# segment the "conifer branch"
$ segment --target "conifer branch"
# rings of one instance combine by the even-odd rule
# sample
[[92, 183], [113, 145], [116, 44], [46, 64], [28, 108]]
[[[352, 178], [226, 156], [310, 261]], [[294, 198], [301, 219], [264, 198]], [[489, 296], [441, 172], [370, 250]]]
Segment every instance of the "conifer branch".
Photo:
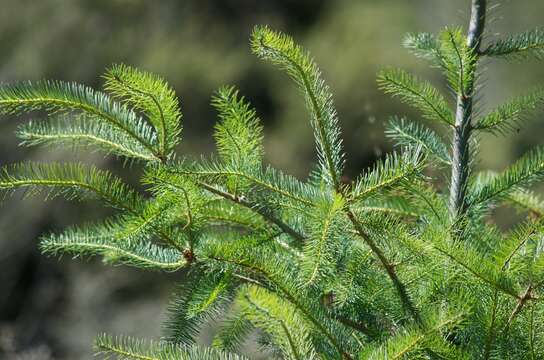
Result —
[[544, 203], [536, 194], [531, 191], [524, 189], [520, 189], [511, 193], [507, 197], [507, 202], [519, 208], [524, 211], [528, 211], [530, 214], [540, 218], [544, 218]]
[[146, 342], [141, 340], [128, 337], [113, 337], [106, 335], [99, 335], [95, 341], [95, 347], [97, 354], [101, 354], [109, 358], [115, 358], [119, 360], [170, 360], [177, 359], [181, 360], [185, 359], [212, 360], [247, 360], [245, 357], [209, 348], [200, 348], [196, 345], [186, 346], [164, 342]]
[[431, 85], [400, 69], [381, 71], [378, 75], [378, 83], [380, 87], [385, 93], [389, 93], [400, 97], [403, 102], [416, 107], [422, 111], [424, 117], [430, 120], [437, 120], [449, 125], [453, 125], [453, 115], [446, 101], [440, 93]]
[[352, 356], [343, 350], [338, 341], [312, 313], [299, 301], [295, 295], [291, 293], [288, 289], [279, 282], [274, 279], [275, 277], [269, 273], [266, 269], [244, 261], [238, 261], [235, 259], [230, 259], [215, 255], [211, 255], [210, 258], [217, 261], [229, 263], [243, 267], [256, 272], [264, 276], [269, 281], [285, 296], [287, 300], [295, 306], [331, 343], [342, 358], [348, 360], [353, 360]]
[[126, 185], [118, 178], [107, 171], [98, 169], [92, 166], [88, 166], [78, 163], [39, 163], [29, 162], [5, 166], [0, 169], [0, 189], [4, 192], [12, 192], [20, 188], [27, 189], [27, 196], [36, 193], [49, 189], [49, 198], [61, 195], [69, 199], [81, 198], [89, 194], [94, 194], [100, 199], [115, 208], [125, 210], [134, 211], [142, 206], [145, 201], [143, 197]]
[[219, 332], [215, 337], [212, 344], [213, 347], [218, 349], [230, 351], [237, 350], [241, 345], [250, 332], [254, 330], [254, 328], [249, 320], [247, 319], [243, 313], [240, 312], [235, 315], [228, 317], [224, 325], [220, 328]]
[[459, 265], [471, 274], [485, 283], [507, 295], [516, 299], [519, 298], [517, 293], [511, 288], [507, 287], [502, 284], [495, 281], [487, 276], [487, 274], [483, 274], [473, 268], [468, 264], [457, 256], [439, 247], [435, 247], [435, 249]]
[[[221, 314], [225, 312], [227, 307], [231, 302], [232, 290], [236, 284], [232, 282], [231, 270], [216, 272], [201, 272], [203, 261], [201, 261], [192, 267], [192, 271], [187, 273], [184, 281], [180, 283], [173, 298], [168, 307], [168, 317], [163, 326], [164, 339], [170, 343], [179, 344], [190, 345], [194, 344], [199, 332], [201, 325], [209, 319], [217, 318]], [[204, 255], [201, 260], [206, 260]]]
[[398, 153], [388, 154], [383, 162], [378, 162], [371, 171], [363, 174], [356, 182], [353, 189], [348, 198], [350, 202], [358, 202], [363, 200], [384, 190], [389, 189], [404, 182], [412, 180], [419, 174], [424, 164], [424, 157], [421, 152], [421, 146], [410, 149], [406, 149], [399, 155]]
[[80, 115], [75, 118], [65, 115], [54, 119], [43, 121], [31, 121], [20, 126], [15, 134], [22, 140], [21, 145], [28, 146], [48, 145], [61, 147], [67, 145], [90, 148], [94, 146], [104, 151], [115, 155], [146, 162], [151, 162], [157, 160], [156, 156], [146, 148], [125, 133], [115, 127], [88, 116]]
[[340, 240], [339, 235], [341, 234], [343, 222], [341, 220], [345, 203], [344, 199], [340, 196], [336, 196], [330, 203], [321, 204], [314, 209], [314, 217], [317, 219], [309, 221], [309, 235], [304, 247], [304, 259], [302, 265], [303, 271], [308, 274], [304, 286], [307, 286], [316, 282], [323, 277], [327, 269], [330, 269], [334, 262], [335, 246]]
[[427, 33], [408, 33], [405, 37], [403, 41], [403, 46], [408, 49], [418, 57], [430, 60], [434, 62], [438, 62], [442, 58], [442, 54], [440, 52], [440, 45], [437, 39], [433, 34]]
[[232, 194], [208, 184], [199, 181], [198, 185], [204, 189], [214, 194], [238, 204], [247, 208], [257, 213], [263, 217], [263, 218], [272, 223], [299, 242], [304, 242], [305, 237], [287, 224], [281, 220], [275, 217], [257, 204], [252, 203], [246, 200], [242, 197]]
[[509, 317], [506, 323], [505, 327], [503, 331], [506, 335], [507, 334], [510, 327], [515, 318], [516, 318], [523, 309], [528, 301], [534, 298], [532, 293], [533, 289], [533, 285], [529, 285], [525, 291], [524, 292], [524, 293], [518, 296], [518, 300], [515, 307]]
[[[289, 235], [300, 243], [302, 243], [305, 239], [304, 235], [303, 235], [275, 216], [265, 208], [256, 203], [251, 202], [244, 197], [236, 194], [231, 193], [225, 190], [208, 183], [202, 181], [196, 180], [195, 184], [201, 188], [211, 193], [219, 196], [222, 198], [244, 207], [259, 215], [268, 222], [278, 227], [280, 230]], [[152, 183], [165, 184], [185, 194], [186, 194], [185, 189], [172, 179], [164, 178], [163, 174], [152, 174], [148, 176]], [[291, 251], [295, 251], [292, 248], [287, 248]]]
[[[425, 326], [403, 332], [390, 339], [384, 344], [374, 351], [372, 347], [367, 348], [362, 354], [361, 358], [372, 360], [386, 359], [397, 360], [411, 358], [410, 355], [415, 355], [418, 359], [420, 354], [412, 354], [416, 351], [425, 351], [430, 355], [421, 358], [442, 358], [434, 352], [432, 346], [438, 346], [437, 342], [444, 341], [439, 335], [436, 339], [437, 333], [449, 326], [453, 327], [461, 321], [464, 315], [462, 312], [456, 314], [448, 314], [442, 318], [427, 320]], [[456, 359], [459, 357], [450, 357]]]
[[303, 334], [292, 334], [291, 331], [283, 319], [274, 317], [274, 315], [270, 313], [271, 312], [264, 308], [252, 300], [248, 295], [249, 294], [244, 294], [245, 300], [257, 311], [261, 313], [270, 320], [278, 323], [283, 331], [287, 340], [290, 349], [294, 359], [297, 360], [303, 360], [295, 343], [294, 336], [296, 335], [298, 339]]
[[382, 251], [363, 228], [353, 212], [347, 207], [346, 213], [358, 234], [370, 248], [376, 257], [378, 258], [389, 277], [393, 283], [403, 306], [406, 310], [418, 324], [422, 325], [422, 320], [406, 289], [405, 285], [401, 281], [396, 273], [394, 265], [387, 259]]
[[0, 87], [0, 112], [7, 114], [16, 114], [41, 109], [51, 112], [58, 110], [64, 111], [69, 110], [78, 110], [101, 119], [124, 132], [157, 157], [158, 152], [155, 148], [156, 137], [152, 129], [148, 126], [132, 112], [125, 108], [114, 103], [104, 94], [74, 83], [54, 82], [42, 81], [42, 82], [8, 85]]
[[344, 157], [336, 112], [329, 89], [321, 78], [321, 74], [317, 66], [307, 53], [301, 48], [288, 36], [271, 30], [266, 27], [256, 27], [252, 34], [252, 46], [253, 52], [263, 59], [269, 60], [283, 68], [296, 82], [302, 89], [306, 97], [307, 104], [312, 115], [312, 119], [318, 151], [327, 180], [337, 192], [340, 192], [340, 175], [343, 169]]
[[163, 110], [160, 104], [155, 95], [151, 93], [144, 90], [138, 89], [124, 82], [117, 74], [113, 75], [114, 79], [129, 90], [142, 95], [150, 98], [157, 108], [159, 112], [160, 123], [159, 130], [161, 134], [161, 137], [159, 141], [161, 160], [163, 162], [165, 161], [166, 151], [166, 144], [167, 138], [166, 131], [166, 124]]
[[227, 166], [217, 167], [212, 164], [211, 166], [202, 168], [175, 168], [170, 171], [176, 174], [207, 178], [228, 177], [235, 177], [244, 179], [262, 188], [286, 198], [300, 203], [305, 206], [313, 206], [314, 204], [308, 196], [304, 196], [300, 193], [304, 192], [308, 193], [313, 190], [291, 177], [284, 175], [280, 172], [276, 171], [272, 168], [268, 168], [262, 171], [253, 172], [245, 171]]
[[462, 98], [466, 97], [465, 90], [465, 85], [466, 83], [464, 78], [465, 72], [465, 64], [464, 59], [459, 48], [458, 47], [456, 42], [454, 36], [450, 30], [447, 33], [449, 43], [453, 50], [458, 63], [458, 81], [457, 88], [459, 91]]
[[[90, 193], [95, 195], [112, 207], [124, 211], [143, 220], [147, 220], [141, 215], [147, 201], [139, 194], [109, 172], [77, 163], [55, 163], [51, 164], [43, 163], [23, 163], [4, 167], [0, 169], [0, 191], [11, 192], [19, 188], [27, 189], [27, 195], [50, 189], [46, 195], [50, 198], [60, 195], [68, 199], [81, 198]], [[155, 229], [169, 244], [179, 249], [178, 243], [160, 228]]]
[[388, 123], [385, 132], [386, 136], [394, 140], [397, 147], [417, 148], [421, 148], [432, 157], [445, 165], [451, 165], [451, 158], [448, 152], [448, 148], [439, 135], [430, 129], [422, 125], [415, 122], [412, 122], [404, 118], [400, 118], [392, 117]]
[[491, 44], [483, 51], [483, 55], [489, 56], [500, 57], [507, 59], [519, 60], [528, 58], [531, 56], [541, 59], [544, 55], [544, 29], [535, 29], [511, 36], [507, 37], [509, 38], [499, 40]]
[[[499, 302], [499, 290], [495, 289], [494, 291], [491, 314], [491, 321], [486, 339], [484, 350], [484, 359], [487, 360], [489, 359], [491, 352], [491, 348], [495, 339], [495, 329], [497, 325], [498, 310]], [[515, 236], [516, 240], [519, 240], [510, 250], [503, 258], [501, 266], [501, 272], [506, 271], [509, 264], [519, 250], [526, 244], [529, 239], [534, 233], [534, 227], [530, 226], [530, 227], [517, 236]], [[518, 236], [521, 239], [517, 239]]]
[[219, 114], [220, 120], [215, 126], [215, 131], [214, 135], [221, 160], [226, 164], [233, 164], [237, 168], [261, 168], [264, 154], [263, 139], [262, 133], [263, 129], [255, 110], [250, 105], [243, 96], [240, 96], [237, 90], [233, 87], [222, 87], [216, 93], [212, 100], [212, 104], [217, 110]]
[[[172, 249], [163, 248], [146, 241], [135, 241], [130, 238], [135, 234], [127, 234], [125, 231], [105, 228], [92, 229], [73, 229], [59, 235], [52, 235], [42, 238], [40, 245], [41, 250], [45, 253], [57, 255], [66, 253], [74, 256], [95, 255], [100, 255], [104, 257], [104, 261], [115, 264], [125, 264], [140, 268], [168, 271], [176, 271], [185, 266], [187, 262], [179, 251]], [[136, 229], [131, 232], [137, 232]]]
[[475, 129], [487, 131], [493, 133], [505, 134], [518, 128], [528, 116], [530, 114], [540, 105], [544, 102], [544, 88], [537, 88], [526, 95], [520, 96], [500, 106], [495, 110], [479, 119]]
[[524, 186], [528, 186], [544, 178], [544, 147], [537, 147], [523, 156], [515, 163], [503, 172], [493, 177], [487, 182], [473, 189], [471, 196], [467, 198], [466, 203], [472, 206], [495, 200], [507, 198], [510, 194], [525, 190]]
[[159, 135], [158, 144], [158, 153], [161, 158], [161, 162], [165, 162], [172, 153], [176, 145], [180, 141], [181, 125], [181, 118], [182, 116], [178, 99], [175, 92], [163, 79], [156, 75], [127, 66], [123, 64], [113, 66], [107, 70], [103, 77], [105, 81], [104, 89], [131, 108], [143, 113]]

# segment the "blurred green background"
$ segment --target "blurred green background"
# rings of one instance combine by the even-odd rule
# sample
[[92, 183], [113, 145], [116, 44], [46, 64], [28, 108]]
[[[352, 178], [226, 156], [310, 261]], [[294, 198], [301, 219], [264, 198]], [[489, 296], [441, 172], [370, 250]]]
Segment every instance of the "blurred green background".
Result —
[[[400, 46], [405, 32], [437, 31], [447, 24], [466, 25], [470, 0], [292, 0], [270, 1], [244, 0], [0, 0], [0, 81], [6, 82], [47, 78], [82, 82], [97, 88], [101, 86], [100, 74], [109, 64], [122, 62], [160, 74], [173, 85], [181, 99], [184, 113], [184, 133], [179, 152], [191, 156], [213, 153], [212, 130], [216, 117], [209, 104], [210, 95], [222, 84], [235, 84], [254, 104], [265, 125], [267, 161], [303, 179], [315, 160], [311, 132], [300, 94], [285, 75], [251, 55], [248, 45], [249, 34], [254, 24], [267, 24], [292, 35], [313, 54], [332, 89], [340, 118], [348, 161], [347, 175], [352, 177], [392, 148], [383, 135], [383, 124], [392, 114], [403, 114], [418, 120], [418, 114], [377, 90], [375, 74], [382, 67], [400, 66], [427, 78], [447, 91], [438, 71], [412, 56]], [[0, 211], [0, 359], [87, 359], [92, 356], [91, 341], [99, 331], [158, 338], [169, 294], [177, 281], [184, 281], [181, 274], [144, 273], [130, 269], [105, 267], [98, 260], [85, 262], [41, 257], [37, 249], [37, 239], [41, 233], [60, 229], [67, 225], [104, 216], [107, 210], [94, 203], [75, 204], [57, 200], [48, 202], [34, 198], [23, 202], [19, 196], [5, 199]], [[536, 62], [520, 64], [494, 62], [485, 64], [485, 96], [478, 105], [482, 112], [544, 81], [544, 67]], [[538, 111], [519, 133], [508, 137], [483, 136], [479, 167], [500, 170], [530, 147], [542, 141], [544, 111]], [[539, 0], [492, 1], [487, 39], [544, 25], [544, 2]], [[13, 132], [24, 119], [1, 118], [0, 123], [0, 166], [25, 159], [45, 161], [74, 159], [71, 149], [50, 150], [18, 148]], [[112, 169], [133, 181], [121, 164], [96, 154], [86, 153], [78, 157]], [[209, 341], [211, 328], [203, 331], [202, 342]]]

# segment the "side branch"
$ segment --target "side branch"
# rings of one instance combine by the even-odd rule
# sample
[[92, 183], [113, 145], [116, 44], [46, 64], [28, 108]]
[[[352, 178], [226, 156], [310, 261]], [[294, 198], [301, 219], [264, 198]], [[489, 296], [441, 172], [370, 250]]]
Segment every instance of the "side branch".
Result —
[[532, 291], [533, 291], [533, 289], [532, 285], [529, 285], [524, 293], [520, 296], [519, 297], [518, 301], [514, 309], [508, 319], [504, 329], [504, 333], [507, 334], [509, 330], [512, 323], [516, 317], [523, 309], [527, 302], [534, 299]]
[[353, 360], [353, 357], [342, 348], [338, 340], [334, 336], [311, 312], [308, 308], [301, 303], [291, 291], [279, 282], [275, 280], [273, 276], [271, 276], [269, 272], [262, 268], [243, 261], [238, 261], [218, 256], [209, 256], [209, 258], [216, 261], [230, 263], [256, 272], [262, 275], [283, 294], [284, 294], [287, 300], [291, 303], [326, 337], [341, 356], [343, 360]]
[[166, 124], [163, 110], [159, 102], [154, 94], [136, 88], [130, 85], [123, 81], [118, 75], [114, 76], [115, 80], [132, 91], [142, 95], [150, 98], [157, 108], [159, 112], [161, 121], [161, 129], [159, 129], [161, 136], [161, 140], [159, 141], [160, 153], [157, 155], [162, 163], [165, 163], [166, 159]]
[[281, 230], [289, 235], [299, 242], [303, 242], [306, 238], [290, 226], [279, 219], [273, 216], [266, 211], [259, 207], [255, 204], [248, 201], [241, 197], [235, 195], [216, 188], [208, 184], [202, 182], [198, 182], [198, 185], [204, 189], [212, 193], [220, 196], [247, 208], [248, 208], [262, 216], [263, 218], [277, 226]]
[[410, 298], [405, 286], [398, 277], [395, 270], [395, 266], [387, 259], [382, 251], [366, 232], [361, 225], [352, 210], [348, 208], [345, 212], [352, 223], [357, 233], [371, 249], [374, 254], [379, 260], [393, 283], [401, 300], [402, 304], [405, 309], [419, 325], [424, 324], [415, 306]]

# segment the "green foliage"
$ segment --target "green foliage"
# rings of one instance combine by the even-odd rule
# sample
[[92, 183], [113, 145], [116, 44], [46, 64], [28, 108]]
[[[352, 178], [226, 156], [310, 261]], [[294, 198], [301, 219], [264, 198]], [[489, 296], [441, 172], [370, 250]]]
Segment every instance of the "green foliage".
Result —
[[[468, 93], [473, 86], [474, 72], [475, 74], [476, 55], [467, 47], [465, 36], [463, 32], [460, 28], [445, 28], [437, 36], [427, 33], [419, 33], [407, 35], [404, 41], [404, 46], [417, 56], [431, 61], [433, 64], [441, 69], [445, 75], [451, 89], [456, 92], [464, 94]], [[424, 87], [418, 92], [423, 93]], [[433, 96], [438, 98], [438, 94]]]
[[170, 156], [176, 145], [179, 141], [181, 130], [180, 122], [181, 118], [181, 112], [179, 106], [179, 102], [174, 90], [162, 79], [154, 74], [146, 72], [124, 65], [114, 65], [104, 74], [105, 84], [104, 86], [105, 90], [134, 110], [143, 112], [147, 117], [159, 135], [158, 145], [160, 150], [160, 156], [165, 157]]
[[521, 96], [510, 101], [500, 106], [495, 110], [484, 116], [478, 121], [477, 128], [485, 130], [494, 133], [505, 133], [508, 131], [516, 130], [520, 128], [525, 117], [536, 109], [541, 104], [544, 102], [544, 89], [538, 88], [527, 95]]
[[471, 201], [472, 204], [479, 204], [483, 202], [495, 200], [499, 199], [518, 189], [522, 189], [526, 186], [530, 185], [537, 181], [541, 180], [544, 176], [544, 149], [539, 147], [526, 154], [510, 167], [500, 174], [492, 177], [489, 181], [482, 184], [476, 184], [472, 192]]
[[388, 122], [386, 130], [386, 135], [394, 141], [396, 145], [408, 148], [420, 147], [434, 159], [446, 165], [450, 164], [451, 160], [447, 146], [440, 137], [440, 136], [430, 129], [421, 124], [409, 121], [404, 118], [399, 119], [394, 117]]
[[268, 290], [255, 286], [250, 285], [240, 292], [240, 301], [241, 311], [250, 322], [255, 326], [265, 331], [271, 335], [273, 341], [280, 349], [285, 358], [302, 359], [316, 359], [316, 354], [310, 339], [311, 325], [306, 323], [303, 316], [298, 312], [296, 307]]
[[538, 217], [544, 216], [544, 202], [535, 194], [529, 190], [524, 189], [522, 190], [514, 191], [507, 196], [506, 202], [507, 202], [523, 211], [527, 211], [534, 215]]
[[541, 59], [544, 52], [544, 31], [541, 29], [535, 29], [523, 33], [510, 36], [505, 39], [502, 39], [492, 43], [485, 49], [484, 54], [491, 56], [499, 57], [514, 60], [522, 60], [531, 57], [536, 57], [537, 59]]
[[421, 58], [433, 61], [440, 59], [440, 54], [439, 49], [440, 45], [434, 35], [429, 33], [410, 33], [405, 36], [403, 43], [403, 46], [408, 49], [417, 56]]
[[131, 360], [139, 360], [143, 359], [148, 360], [190, 360], [194, 359], [209, 360], [241, 360], [245, 359], [244, 357], [208, 348], [200, 348], [196, 345], [186, 346], [163, 342], [146, 342], [142, 340], [126, 337], [113, 337], [102, 335], [97, 338], [95, 342], [95, 346], [97, 353], [101, 355], [106, 359]]
[[72, 146], [75, 148], [82, 148], [99, 149], [108, 154], [112, 154], [131, 159], [143, 161], [153, 161], [155, 156], [139, 142], [110, 124], [98, 122], [94, 119], [84, 115], [73, 117], [64, 115], [54, 119], [42, 121], [31, 121], [20, 126], [16, 135], [22, 140], [21, 144], [27, 146], [49, 145], [61, 147], [66, 146]]
[[340, 175], [343, 169], [344, 156], [342, 150], [342, 144], [336, 111], [334, 107], [329, 87], [324, 83], [319, 69], [309, 55], [288, 36], [261, 26], [254, 29], [251, 39], [251, 46], [254, 53], [261, 58], [270, 61], [286, 71], [301, 89], [305, 97], [306, 104], [311, 114], [311, 122], [315, 132], [315, 138], [321, 166], [326, 181], [338, 188]]
[[448, 345], [444, 340], [444, 335], [440, 332], [445, 328], [447, 332], [453, 331], [455, 326], [459, 325], [463, 318], [463, 314], [439, 314], [431, 317], [427, 320], [426, 331], [422, 331], [420, 328], [407, 329], [391, 338], [387, 343], [381, 346], [376, 349], [372, 347], [364, 351], [360, 358], [365, 359], [389, 359], [393, 360], [404, 359], [426, 359], [430, 356], [440, 356], [437, 358], [468, 359], [468, 357], [455, 348]]
[[[478, 146], [478, 139], [474, 140], [469, 137], [478, 130], [500, 135], [520, 128], [528, 114], [535, 111], [542, 102], [542, 93], [540, 88], [524, 96], [519, 97], [480, 117], [477, 101], [483, 96], [478, 85], [480, 74], [478, 67], [481, 57], [490, 56], [518, 59], [534, 56], [540, 58], [542, 37], [539, 31], [529, 32], [492, 43], [483, 50], [470, 46], [466, 36], [459, 28], [446, 28], [436, 36], [427, 33], [409, 34], [403, 44], [418, 57], [428, 60], [442, 71], [457, 100], [453, 147], [464, 141], [467, 159], [451, 156], [448, 148], [437, 134], [419, 124], [403, 119], [392, 119], [386, 133], [400, 146], [419, 146], [434, 159], [438, 171], [445, 165], [458, 172], [460, 168], [468, 175], [468, 186], [464, 190], [461, 211], [452, 215], [440, 190], [435, 190], [439, 183], [424, 186], [420, 184], [400, 186], [402, 197], [409, 201], [393, 202], [392, 211], [382, 212], [399, 216], [409, 221], [411, 213], [422, 222], [412, 227], [407, 236], [401, 236], [401, 229], [396, 229], [397, 236], [413, 255], [403, 273], [412, 275], [410, 283], [423, 281], [429, 286], [419, 289], [420, 308], [429, 309], [423, 304], [429, 301], [450, 305], [454, 315], [458, 310], [465, 314], [454, 332], [428, 344], [422, 350], [418, 346], [433, 337], [419, 328], [413, 329], [405, 328], [396, 341], [394, 336], [385, 346], [368, 350], [361, 358], [467, 358], [495, 359], [520, 358], [535, 359], [542, 355], [542, 349], [535, 350], [534, 331], [536, 309], [542, 310], [537, 299], [542, 290], [542, 280], [537, 280], [535, 263], [540, 261], [540, 255], [535, 256], [534, 248], [542, 237], [542, 227], [539, 220], [542, 216], [542, 201], [529, 187], [542, 180], [542, 149], [534, 149], [500, 174], [483, 173], [473, 176], [476, 152], [467, 146]], [[454, 118], [439, 114], [454, 114], [450, 107], [436, 90], [426, 83], [400, 70], [389, 70], [379, 74], [379, 83], [385, 91], [420, 109], [426, 119], [438, 120], [447, 125], [454, 125]], [[504, 233], [492, 226], [493, 208], [498, 205], [511, 205], [530, 218], [510, 233]], [[388, 209], [388, 200], [379, 199], [377, 203]], [[417, 271], [419, 262], [427, 271]], [[402, 253], [395, 247], [396, 256]]]
[[398, 96], [404, 102], [415, 107], [420, 110], [425, 118], [430, 120], [437, 121], [452, 125], [453, 123], [453, 114], [448, 105], [444, 97], [431, 85], [400, 69], [392, 69], [380, 72], [378, 76], [378, 83], [381, 89], [388, 93]]
[[173, 248], [167, 248], [148, 242], [149, 228], [146, 232], [141, 219], [122, 219], [117, 221], [113, 220], [99, 225], [68, 229], [63, 234], [54, 234], [42, 237], [40, 245], [41, 250], [45, 253], [56, 255], [61, 254], [70, 254], [76, 257], [88, 255], [102, 256], [105, 263], [114, 264], [123, 264], [146, 269], [176, 271], [186, 265], [186, 260], [178, 250]]
[[190, 273], [187, 277], [187, 284], [181, 284], [169, 306], [169, 320], [164, 324], [165, 339], [173, 343], [191, 344], [195, 341], [199, 331], [199, 326], [209, 320], [220, 315], [233, 296], [230, 295], [232, 275], [230, 271], [223, 273], [212, 273], [196, 272]]
[[411, 149], [408, 148], [400, 154], [394, 153], [387, 155], [383, 162], [378, 162], [373, 169], [368, 172], [363, 174], [355, 183], [351, 196], [351, 201], [357, 202], [371, 196], [407, 181], [411, 180], [419, 174], [424, 164], [423, 158], [421, 155], [420, 146]]
[[[10, 85], [5, 85], [0, 88], [0, 114], [19, 114], [39, 110], [43, 110], [50, 114], [65, 113], [73, 115], [73, 113], [82, 114], [92, 119], [99, 124], [107, 124], [131, 139], [146, 150], [132, 157], [144, 159], [157, 158], [158, 154], [156, 133], [153, 128], [149, 126], [145, 120], [138, 116], [135, 112], [120, 104], [113, 102], [109, 96], [82, 85], [57, 81], [42, 81], [34, 83], [28, 82]], [[103, 139], [100, 132], [94, 133], [96, 139]], [[94, 128], [100, 130], [100, 126]], [[111, 137], [117, 136], [113, 133]], [[108, 141], [108, 137], [104, 141]]]
[[238, 91], [231, 87], [222, 87], [217, 93], [211, 102], [217, 110], [222, 121], [216, 125], [215, 137], [217, 144], [219, 154], [223, 162], [227, 163], [233, 163], [240, 167], [247, 164], [247, 166], [256, 166], [260, 165], [264, 154], [262, 132], [262, 128], [254, 110], [246, 103], [244, 98], [238, 95]]
[[[461, 214], [450, 214], [443, 182], [434, 180], [460, 166], [473, 167], [475, 152], [468, 152], [466, 164], [450, 154], [449, 146], [434, 130], [403, 118], [392, 118], [386, 132], [399, 149], [363, 173], [351, 184], [341, 183], [344, 158], [338, 121], [331, 94], [311, 56], [289, 37], [264, 27], [255, 27], [251, 39], [252, 52], [285, 70], [302, 91], [310, 114], [320, 167], [305, 180], [297, 179], [264, 163], [263, 130], [255, 111], [234, 87], [221, 87], [211, 100], [219, 115], [215, 130], [218, 158], [196, 160], [174, 153], [181, 134], [181, 113], [175, 91], [158, 76], [123, 65], [115, 65], [104, 74], [106, 94], [75, 84], [48, 81], [0, 86], [0, 110], [4, 115], [44, 110], [49, 118], [19, 126], [18, 135], [26, 146], [52, 145], [96, 148], [143, 166], [142, 191], [134, 190], [109, 172], [82, 164], [28, 163], [4, 166], [0, 172], [0, 189], [5, 196], [24, 189], [26, 195], [45, 193], [47, 198], [61, 196], [70, 200], [99, 199], [119, 213], [98, 223], [76, 227], [42, 237], [41, 250], [47, 254], [81, 257], [100, 256], [106, 263], [159, 271], [185, 271], [171, 302], [161, 342], [145, 342], [125, 337], [98, 336], [96, 352], [110, 359], [241, 359], [245, 340], [256, 337], [267, 355], [289, 359], [538, 359], [544, 354], [544, 341], [538, 336], [544, 329], [544, 242], [544, 203], [530, 187], [544, 177], [544, 150], [537, 148], [500, 174], [466, 172], [469, 177]], [[436, 36], [425, 33], [408, 35], [404, 46], [440, 68], [461, 106], [468, 97], [479, 97], [478, 66], [481, 56], [527, 53], [529, 45], [538, 53], [539, 34], [493, 44], [482, 53], [467, 45], [466, 36], [459, 28], [447, 28]], [[426, 119], [451, 127], [459, 121], [447, 100], [431, 85], [402, 70], [385, 70], [378, 77], [383, 90], [418, 108]], [[502, 106], [478, 119], [470, 111], [468, 132], [482, 130], [501, 133], [520, 125], [524, 113], [535, 110], [542, 100], [541, 89]], [[505, 204], [517, 208], [526, 218], [506, 232], [493, 225], [493, 207]], [[217, 320], [220, 326], [209, 348], [195, 345], [204, 324]]]
[[129, 211], [136, 211], [142, 207], [145, 199], [118, 178], [107, 171], [98, 169], [94, 167], [78, 163], [21, 163], [2, 167], [0, 171], [0, 189], [4, 194], [8, 194], [18, 189], [24, 189], [27, 197], [44, 191], [48, 199], [58, 196], [62, 196], [68, 199], [80, 199], [88, 197], [95, 197], [116, 208]]
[[440, 46], [440, 65], [444, 72], [451, 88], [457, 93], [465, 95], [469, 93], [474, 86], [476, 59], [476, 55], [468, 46], [463, 31], [459, 28], [446, 28], [439, 34]]
[[305, 244], [303, 262], [302, 266], [307, 275], [307, 284], [315, 283], [320, 277], [333, 275], [324, 273], [325, 269], [330, 269], [335, 261], [338, 250], [334, 248], [341, 244], [342, 228], [345, 224], [342, 220], [343, 209], [345, 205], [345, 200], [338, 196], [331, 202], [326, 202], [322, 204], [318, 204], [308, 226], [310, 235], [308, 240]]

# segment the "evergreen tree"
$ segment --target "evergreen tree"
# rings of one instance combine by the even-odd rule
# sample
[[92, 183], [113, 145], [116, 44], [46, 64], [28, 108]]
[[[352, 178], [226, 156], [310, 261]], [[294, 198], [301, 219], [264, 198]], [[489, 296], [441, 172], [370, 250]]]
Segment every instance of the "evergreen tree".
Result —
[[[473, 169], [479, 133], [507, 134], [544, 100], [541, 87], [482, 116], [475, 115], [481, 93], [479, 64], [482, 58], [526, 59], [544, 54], [544, 35], [540, 29], [486, 44], [483, 39], [487, 1], [474, 0], [468, 34], [457, 28], [446, 28], [436, 36], [427, 33], [407, 35], [404, 46], [442, 70], [456, 100], [456, 109], [433, 85], [402, 70], [385, 70], [379, 74], [379, 87], [421, 110], [423, 118], [453, 129], [451, 145], [422, 123], [393, 118], [386, 132], [400, 147], [348, 186], [341, 181], [344, 159], [338, 119], [330, 92], [312, 58], [288, 36], [259, 25], [250, 36], [253, 53], [284, 70], [301, 90], [314, 132], [318, 162], [308, 181], [300, 181], [263, 163], [262, 127], [256, 112], [233, 86], [220, 88], [211, 101], [220, 116], [215, 129], [218, 157], [194, 160], [174, 154], [181, 132], [181, 110], [173, 89], [158, 76], [123, 65], [112, 66], [104, 76], [104, 92], [77, 84], [53, 81], [4, 85], [0, 88], [0, 113], [18, 114], [40, 110], [50, 115], [45, 120], [28, 122], [17, 130], [23, 145], [93, 147], [118, 157], [131, 166], [142, 166], [145, 193], [138, 192], [107, 171], [79, 163], [22, 163], [1, 168], [0, 189], [6, 194], [24, 188], [26, 196], [44, 192], [47, 198], [61, 196], [72, 199], [98, 198], [118, 214], [93, 224], [70, 228], [61, 233], [44, 235], [40, 244], [43, 253], [101, 257], [108, 263], [169, 272], [187, 268], [187, 278], [174, 295], [161, 341], [153, 342], [103, 335], [96, 338], [96, 351], [108, 359], [242, 359], [238, 349], [247, 336], [256, 332], [263, 347], [281, 359], [537, 359], [544, 358], [544, 264], [544, 203], [529, 187], [544, 177], [544, 149], [536, 148], [500, 174], [476, 173]], [[503, 203], [522, 210], [526, 218], [506, 233], [493, 224], [491, 209]], [[226, 316], [210, 348], [196, 346], [195, 337], [206, 320]], [[425, 176], [425, 168], [451, 177], [449, 188]]]

